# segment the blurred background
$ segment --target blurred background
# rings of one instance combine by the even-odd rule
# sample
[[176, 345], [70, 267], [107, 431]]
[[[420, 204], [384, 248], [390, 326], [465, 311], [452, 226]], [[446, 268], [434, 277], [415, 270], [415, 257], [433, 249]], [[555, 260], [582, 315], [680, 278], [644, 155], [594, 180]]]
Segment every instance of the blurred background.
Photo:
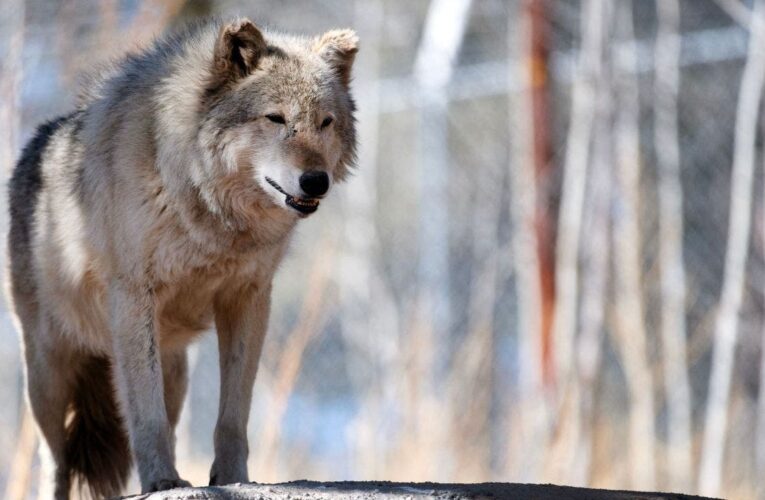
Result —
[[[765, 498], [765, 180], [763, 174], [761, 103], [765, 73], [765, 9], [762, 0], [252, 0], [1, 0], [0, 5], [0, 169], [6, 179], [21, 148], [37, 124], [73, 108], [79, 76], [97, 63], [143, 47], [164, 30], [209, 15], [246, 15], [263, 24], [308, 35], [348, 25], [362, 38], [352, 86], [359, 106], [360, 153], [356, 175], [336, 191], [318, 213], [300, 225], [292, 249], [276, 279], [271, 325], [256, 385], [250, 427], [250, 477], [260, 483], [293, 480], [514, 481], [689, 492], [738, 498]], [[36, 498], [41, 478], [35, 431], [25, 410], [18, 338], [3, 305], [0, 344], [0, 485], [7, 498]], [[218, 398], [217, 347], [212, 332], [191, 349], [192, 383], [177, 435], [180, 473], [197, 485], [207, 484]]]

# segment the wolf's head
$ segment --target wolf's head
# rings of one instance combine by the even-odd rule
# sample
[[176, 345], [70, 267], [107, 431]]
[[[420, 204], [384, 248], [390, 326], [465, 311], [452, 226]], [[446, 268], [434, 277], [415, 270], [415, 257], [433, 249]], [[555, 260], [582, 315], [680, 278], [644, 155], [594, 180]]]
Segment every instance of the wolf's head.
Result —
[[254, 204], [276, 206], [294, 215], [305, 216], [317, 210], [320, 201], [336, 182], [344, 180], [354, 160], [355, 150], [354, 104], [349, 91], [351, 69], [357, 49], [357, 37], [352, 30], [334, 30], [313, 39], [264, 33], [248, 20], [238, 20], [221, 26], [214, 44], [214, 51], [198, 116], [201, 121], [196, 137], [205, 158], [201, 171], [195, 174], [197, 185], [205, 185], [202, 195], [214, 196], [219, 204], [228, 207], [227, 211], [245, 210]]

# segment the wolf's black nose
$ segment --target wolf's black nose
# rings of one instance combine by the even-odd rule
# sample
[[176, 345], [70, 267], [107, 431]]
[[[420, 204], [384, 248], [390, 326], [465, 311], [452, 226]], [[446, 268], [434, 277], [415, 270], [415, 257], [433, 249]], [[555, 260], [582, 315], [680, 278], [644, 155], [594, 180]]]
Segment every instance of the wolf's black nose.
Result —
[[299, 183], [302, 190], [308, 195], [312, 197], [316, 197], [324, 195], [329, 190], [329, 178], [326, 172], [315, 170], [304, 172], [300, 177]]

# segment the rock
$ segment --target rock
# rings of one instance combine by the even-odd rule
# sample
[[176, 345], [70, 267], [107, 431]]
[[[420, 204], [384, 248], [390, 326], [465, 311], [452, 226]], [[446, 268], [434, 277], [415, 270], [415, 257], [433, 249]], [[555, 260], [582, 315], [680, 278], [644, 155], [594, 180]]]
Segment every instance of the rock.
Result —
[[331, 482], [295, 481], [281, 484], [236, 484], [218, 487], [182, 488], [156, 493], [126, 497], [135, 500], [185, 499], [246, 500], [343, 500], [431, 498], [458, 500], [468, 499], [475, 500], [489, 499], [540, 500], [661, 500], [702, 499], [697, 496], [669, 493], [652, 493], [578, 488], [563, 486], [501, 483], [461, 484], [373, 482]]

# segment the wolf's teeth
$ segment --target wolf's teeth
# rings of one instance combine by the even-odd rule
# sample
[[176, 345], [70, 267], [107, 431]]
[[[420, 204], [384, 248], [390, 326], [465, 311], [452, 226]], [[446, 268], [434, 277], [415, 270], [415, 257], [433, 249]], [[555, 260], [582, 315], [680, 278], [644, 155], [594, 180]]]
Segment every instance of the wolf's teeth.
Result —
[[308, 206], [315, 206], [319, 203], [313, 200], [306, 200], [299, 198], [294, 198], [295, 202], [301, 205]]

